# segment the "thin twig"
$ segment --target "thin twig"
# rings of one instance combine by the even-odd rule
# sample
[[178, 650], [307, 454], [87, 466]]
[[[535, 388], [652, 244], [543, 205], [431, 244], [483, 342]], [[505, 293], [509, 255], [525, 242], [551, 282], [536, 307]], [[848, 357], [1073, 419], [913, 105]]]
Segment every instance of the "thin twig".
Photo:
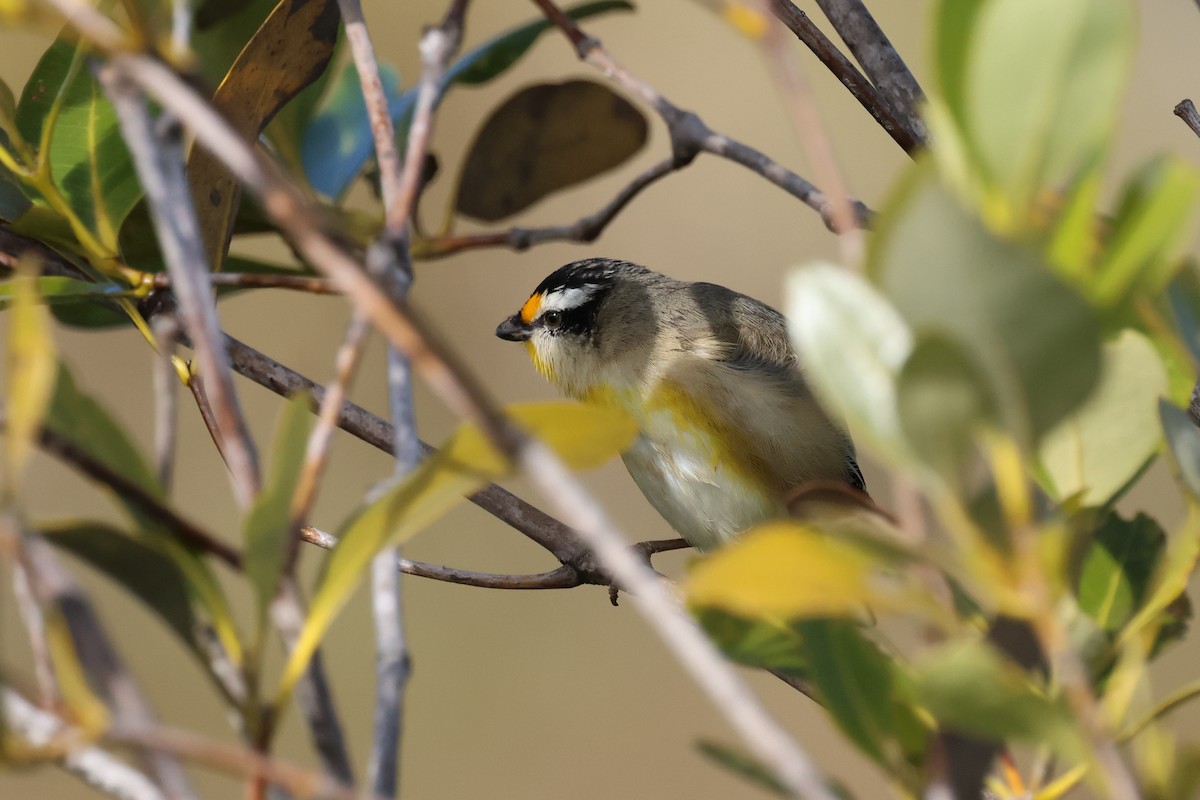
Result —
[[921, 140], [926, 139], [927, 133], [920, 115], [920, 108], [924, 101], [924, 94], [918, 82], [862, 0], [817, 0], [818, 5], [850, 49], [874, 85], [913, 133]]
[[77, 777], [89, 786], [117, 800], [164, 800], [164, 795], [146, 775], [105, 750], [88, 743], [88, 735], [71, 727], [56, 715], [37, 707], [11, 688], [0, 686], [0, 704], [7, 727], [30, 747], [47, 752], [66, 771]]
[[[1200, 113], [1191, 99], [1184, 99], [1175, 106], [1174, 114], [1182, 119], [1196, 135], [1200, 137]], [[1189, 402], [1188, 413], [1193, 422], [1200, 427], [1200, 377], [1194, 385]], [[1196, 1], [1200, 4], [1200, 0]]]
[[[116, 724], [155, 725], [155, 716], [151, 706], [108, 638], [90, 602], [48, 544], [39, 536], [19, 530], [14, 519], [6, 515], [0, 522], [0, 550], [10, 561], [21, 563], [25, 568], [33, 595], [41, 606], [54, 608], [60, 616], [71, 638], [76, 657], [93, 685], [102, 693], [111, 710]], [[169, 798], [188, 799], [197, 797], [178, 761], [161, 753], [141, 749], [139, 755], [145, 769], [150, 772]]]
[[172, 314], [158, 314], [151, 318], [152, 331], [159, 347], [153, 375], [155, 400], [155, 436], [154, 445], [157, 480], [165, 495], [169, 495], [173, 477], [177, 437], [177, 388], [179, 377], [174, 364], [174, 357], [177, 338], [177, 322]]
[[[298, 275], [242, 273], [207, 273], [207, 278], [211, 286], [241, 288], [273, 288], [291, 290], [314, 294], [328, 295], [337, 294], [337, 291], [329, 281], [318, 277]], [[170, 288], [173, 284], [173, 277], [168, 273], [155, 273], [147, 276], [155, 288]]]
[[776, 17], [788, 27], [850, 92], [881, 126], [906, 153], [913, 155], [924, 146], [923, 136], [905, 118], [900, 116], [879, 89], [874, 86], [800, 9], [790, 0], [768, 0]]
[[864, 249], [863, 234], [857, 223], [855, 211], [850, 202], [846, 184], [812, 97], [807, 80], [795, 54], [783, 38], [783, 23], [771, 24], [762, 40], [769, 63], [787, 99], [806, 156], [817, 178], [827, 189], [834, 228], [838, 235], [843, 264], [854, 269], [860, 265]]
[[[782, 166], [763, 153], [727, 136], [714, 132], [696, 113], [676, 107], [650, 85], [621, 66], [597, 39], [583, 32], [575, 21], [549, 0], [533, 0], [546, 16], [570, 41], [580, 59], [590, 64], [611, 80], [621, 85], [655, 110], [667, 126], [677, 167], [686, 166], [700, 153], [709, 153], [742, 165], [790, 194], [820, 214], [826, 226], [836, 232], [831, 203], [825, 194], [813, 184]], [[866, 227], [872, 215], [869, 209], [858, 201], [853, 201], [860, 224]]]
[[160, 116], [157, 125], [152, 121], [144, 98], [120, 72], [106, 67], [100, 70], [99, 79], [115, 109], [147, 198], [147, 204], [173, 285], [173, 292], [179, 304], [179, 318], [195, 345], [205, 392], [211, 405], [231, 475], [235, 497], [243, 508], [248, 507], [260, 488], [257, 454], [235, 391], [228, 360], [221, 343], [213, 293], [208, 278], [208, 263], [184, 168], [182, 130], [168, 113]]
[[[490, 573], [459, 569], [417, 561], [400, 557], [395, 559], [394, 569], [403, 573], [455, 584], [485, 588], [522, 590], [573, 588], [584, 584], [577, 570], [565, 565], [551, 571], [533, 574], [519, 575]], [[338, 539], [333, 535], [307, 525], [300, 530], [303, 540], [324, 549], [333, 549], [338, 543]]]
[[[318, 648], [313, 654], [296, 688], [296, 699], [309, 730], [313, 745], [328, 773], [346, 787], [354, 787], [355, 780], [343, 729], [323, 663], [323, 658]], [[281, 581], [279, 590], [270, 607], [271, 619], [283, 639], [285, 651], [290, 654], [295, 647], [307, 617], [299, 590], [293, 578], [286, 577]]]
[[546, 242], [563, 241], [586, 243], [594, 241], [622, 210], [643, 190], [680, 167], [675, 158], [670, 156], [636, 177], [602, 208], [568, 225], [537, 228], [525, 228], [515, 227], [505, 231], [472, 235], [439, 237], [419, 242], [414, 246], [414, 256], [420, 258], [437, 258], [465, 250], [501, 246], [520, 251]]
[[26, 629], [38, 688], [40, 705], [47, 708], [55, 707], [61, 699], [45, 633], [45, 618], [41, 607], [35, 598], [26, 566], [19, 559], [11, 563], [12, 573], [12, 588], [20, 618]]
[[368, 793], [358, 793], [325, 774], [267, 756], [250, 749], [213, 740], [188, 731], [162, 726], [115, 726], [106, 731], [103, 738], [110, 743], [152, 750], [177, 757], [230, 774], [249, 779], [261, 779], [282, 787], [297, 798], [313, 798], [317, 800], [384, 800]]

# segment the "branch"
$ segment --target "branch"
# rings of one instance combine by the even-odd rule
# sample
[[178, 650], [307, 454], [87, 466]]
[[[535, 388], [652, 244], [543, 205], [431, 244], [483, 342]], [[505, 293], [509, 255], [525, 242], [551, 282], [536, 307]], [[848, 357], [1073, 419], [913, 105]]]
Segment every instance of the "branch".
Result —
[[910, 121], [916, 117], [902, 118], [881, 91], [871, 84], [811, 20], [804, 12], [797, 8], [791, 0], [769, 0], [771, 9], [779, 20], [785, 24], [841, 82], [879, 124], [907, 154], [913, 155], [924, 147], [924, 136], [921, 128], [914, 127]]
[[[299, 275], [240, 273], [205, 273], [210, 285], [218, 287], [259, 288], [272, 288], [292, 290], [314, 294], [327, 295], [337, 294], [336, 288], [327, 280], [318, 277]], [[147, 275], [147, 279], [155, 288], [162, 289], [170, 288], [174, 283], [173, 277], [168, 273], [153, 273]]]
[[[1195, 134], [1200, 138], [1200, 114], [1191, 99], [1184, 99], [1175, 106], [1174, 114], [1182, 119]], [[1189, 401], [1188, 414], [1194, 423], [1200, 427], [1200, 377], [1194, 385]]]
[[323, 800], [385, 800], [374, 795], [358, 793], [327, 775], [263, 755], [250, 749], [212, 740], [187, 731], [161, 726], [112, 726], [103, 737], [112, 743], [160, 752], [247, 779], [262, 780], [282, 787], [296, 798], [311, 798]]
[[[599, 40], [584, 33], [577, 24], [550, 0], [533, 0], [546, 16], [572, 43], [579, 58], [601, 71], [609, 79], [621, 85], [655, 110], [667, 126], [677, 169], [686, 166], [700, 153], [709, 153], [742, 165], [790, 194], [820, 214], [826, 226], [836, 233], [832, 204], [823, 192], [803, 178], [780, 165], [764, 154], [740, 142], [712, 131], [696, 113], [681, 109], [669, 102], [651, 86], [622, 67], [607, 51]], [[859, 224], [866, 227], [873, 213], [859, 201], [853, 200]]]
[[220, 341], [213, 292], [208, 280], [208, 263], [184, 168], [182, 132], [168, 111], [152, 122], [144, 97], [117, 71], [104, 67], [98, 77], [115, 110], [147, 198], [147, 204], [172, 282], [182, 324], [195, 344], [206, 395], [210, 402], [232, 480], [234, 493], [243, 509], [249, 507], [260, 486], [257, 454], [236, 394], [228, 361]]
[[164, 795], [147, 776], [105, 750], [85, 743], [88, 739], [86, 734], [69, 726], [60, 718], [37, 707], [11, 688], [0, 686], [0, 705], [7, 728], [26, 742], [29, 747], [52, 752], [54, 758], [64, 770], [74, 775], [94, 789], [118, 800], [164, 800]]
[[636, 177], [602, 208], [570, 225], [535, 228], [515, 227], [505, 231], [472, 235], [440, 237], [418, 242], [414, 247], [414, 255], [419, 258], [436, 258], [471, 249], [504, 246], [519, 251], [547, 242], [562, 241], [586, 243], [594, 241], [621, 211], [643, 190], [680, 167], [675, 158], [671, 157], [655, 165]]
[[862, 0], [816, 0], [818, 4], [874, 84], [911, 131], [922, 141], [926, 139], [927, 132], [920, 116], [920, 107], [924, 101], [924, 93], [914, 76], [873, 17]]
[[157, 479], [164, 495], [169, 495], [173, 479], [175, 457], [177, 441], [177, 391], [178, 375], [175, 368], [174, 358], [177, 339], [177, 323], [175, 317], [169, 314], [160, 314], [151, 318], [151, 326], [158, 348], [154, 364], [153, 379], [155, 402], [154, 446]]
[[[54, 608], [64, 624], [80, 666], [110, 707], [116, 723], [133, 725], [153, 725], [155, 715], [147, 699], [111, 644], [89, 600], [49, 546], [41, 537], [19, 530], [14, 519], [6, 515], [0, 523], [0, 550], [12, 563], [20, 563], [26, 572], [33, 595], [41, 606]], [[161, 753], [143, 750], [139, 753], [144, 766], [150, 772], [169, 798], [187, 800], [196, 796], [178, 761]]]

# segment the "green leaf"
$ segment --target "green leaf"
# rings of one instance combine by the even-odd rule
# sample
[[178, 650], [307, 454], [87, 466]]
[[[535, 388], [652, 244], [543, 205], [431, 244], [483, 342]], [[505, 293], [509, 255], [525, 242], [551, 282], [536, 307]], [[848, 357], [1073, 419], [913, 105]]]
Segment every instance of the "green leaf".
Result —
[[[550, 29], [551, 23], [544, 17], [488, 40], [458, 59], [446, 75], [447, 82], [455, 82], [467, 85], [479, 85], [492, 80], [514, 65], [528, 50], [542, 33]], [[579, 20], [591, 16], [612, 11], [634, 11], [634, 5], [624, 0], [601, 0], [579, 4], [565, 10], [572, 19]]]
[[33, 449], [34, 441], [42, 426], [47, 404], [53, 392], [57, 355], [50, 331], [49, 316], [41, 303], [32, 271], [27, 263], [21, 262], [14, 278], [9, 282], [12, 304], [6, 342], [5, 442], [6, 474], [10, 480], [19, 475]]
[[179, 637], [189, 649], [200, 653], [201, 647], [196, 638], [197, 624], [187, 589], [186, 579], [173, 560], [154, 548], [103, 523], [95, 522], [73, 522], [43, 525], [38, 528], [51, 544], [81, 559], [138, 598], [151, 611], [160, 617]]
[[[97, 283], [61, 276], [46, 276], [34, 278], [35, 287], [43, 302], [50, 305], [85, 302], [99, 298], [106, 298], [129, 295], [129, 290], [125, 287], [110, 283]], [[18, 288], [14, 281], [0, 282], [0, 310], [6, 309], [15, 304]]]
[[914, 668], [913, 688], [918, 701], [945, 726], [976, 736], [999, 741], [1019, 741], [1050, 746], [1059, 755], [1069, 761], [1077, 761], [1085, 751], [1072, 715], [1063, 702], [1049, 698], [1035, 688], [1024, 673], [1003, 658], [990, 646], [978, 641], [952, 642], [932, 652]]
[[959, 485], [973, 450], [975, 435], [997, 417], [987, 384], [978, 367], [954, 341], [937, 333], [922, 334], [903, 368], [897, 382], [898, 412], [911, 447], [952, 486]]
[[[46, 427], [63, 436], [91, 458], [104, 464], [154, 497], [161, 498], [164, 494], [155, 474], [129, 436], [99, 403], [78, 388], [66, 366], [61, 365], [45, 422]], [[134, 516], [145, 521], [141, 509], [119, 497]]]
[[1165, 534], [1154, 519], [1141, 513], [1131, 520], [1126, 520], [1113, 513], [1106, 515], [1095, 533], [1083, 559], [1077, 584], [1077, 594], [1080, 607], [1103, 629], [1111, 633], [1118, 631], [1142, 604], [1157, 564], [1166, 544]]
[[892, 763], [894, 748], [889, 744], [895, 737], [893, 727], [895, 703], [892, 665], [875, 645], [865, 639], [854, 623], [846, 620], [818, 620], [801, 622], [799, 629], [804, 638], [808, 664], [807, 675], [819, 695], [821, 704], [848, 738], [872, 759], [886, 766]]
[[736, 774], [762, 789], [776, 796], [786, 798], [794, 797], [791, 793], [772, 773], [767, 767], [748, 755], [732, 747], [701, 739], [696, 744], [698, 751], [714, 763], [727, 770]]
[[1180, 265], [1179, 256], [1194, 215], [1196, 200], [1200, 193], [1200, 177], [1195, 168], [1179, 159], [1163, 157], [1144, 167], [1127, 182], [1112, 222], [1104, 251], [1101, 255], [1092, 291], [1097, 302], [1113, 305], [1135, 289], [1151, 295], [1158, 295]]
[[[327, 197], [341, 197], [373, 152], [370, 124], [361, 101], [361, 93], [356, 105], [347, 103], [339, 111], [325, 106], [312, 119], [303, 136], [302, 158], [305, 171], [313, 188]], [[493, 79], [513, 65], [549, 26], [545, 18], [540, 16], [532, 22], [489, 40], [460, 58], [448, 69], [439, 92], [438, 102], [455, 85], [461, 83], [477, 84]], [[405, 140], [417, 94], [414, 87], [401, 95], [388, 91], [389, 111], [396, 126], [397, 140]], [[632, 9], [632, 4], [618, 0], [604, 0], [563, 9], [567, 15], [577, 20], [611, 11]]]
[[243, 535], [246, 545], [243, 559], [245, 573], [256, 590], [260, 615], [265, 615], [268, 606], [275, 596], [288, 550], [294, 535], [290, 511], [292, 499], [304, 461], [309, 428], [310, 404], [307, 395], [299, 394], [292, 397], [283, 410], [277, 425], [271, 460], [271, 469], [268, 478], [243, 522]]
[[806, 374], [824, 405], [842, 417], [858, 442], [866, 441], [880, 453], [902, 461], [910, 455], [897, 410], [895, 381], [914, 344], [908, 326], [886, 299], [876, 289], [852, 271], [822, 262], [809, 264], [794, 270], [788, 277], [786, 306], [790, 332]]
[[696, 608], [693, 612], [701, 626], [727, 657], [738, 664], [786, 673], [799, 677], [805, 676], [806, 663], [802, 639], [794, 625], [772, 619], [748, 619], [717, 608]]
[[[386, 545], [403, 543], [484, 484], [508, 473], [512, 467], [474, 424], [463, 424], [440, 451], [426, 460], [400, 482], [357, 514], [340, 534], [340, 542], [327, 561], [311, 605], [305, 625], [288, 661], [278, 694], [286, 696], [307, 665], [320, 640], [357, 585], [372, 557]], [[587, 469], [603, 463], [628, 447], [637, 435], [636, 424], [625, 413], [614, 408], [568, 403], [542, 403], [511, 407], [507, 411], [518, 424], [552, 448], [572, 469]]]
[[1026, 217], [1040, 188], [1062, 184], [1105, 148], [1115, 123], [1119, 103], [1132, 61], [1135, 25], [1131, 5], [1125, 0], [1059, 0], [1048, 5], [1040, 0], [943, 0], [936, 13], [935, 60], [945, 113], [933, 115], [936, 142], [941, 139], [940, 125], [951, 120], [956, 130], [945, 132], [962, 140], [973, 163], [974, 178], [992, 190], [991, 218], [1001, 224]]
[[1030, 252], [991, 234], [937, 183], [928, 161], [918, 164], [882, 214], [868, 259], [871, 273], [918, 336], [933, 332], [950, 339], [982, 374], [1001, 420], [1019, 441], [1029, 445], [1079, 405], [1095, 385], [1100, 365], [1099, 323], [1089, 306]]
[[547, 196], [590, 179], [623, 164], [645, 145], [649, 125], [639, 110], [603, 84], [582, 80], [574, 80], [556, 84], [538, 84], [526, 87], [504, 101], [483, 124], [469, 150], [460, 175], [455, 202], [456, 212], [475, 219], [492, 222], [510, 217]]
[[1096, 389], [1084, 405], [1047, 435], [1040, 450], [1042, 462], [1051, 481], [1050, 493], [1059, 500], [1082, 493], [1081, 501], [1087, 505], [1101, 505], [1126, 484], [1158, 449], [1162, 437], [1157, 411], [1157, 400], [1168, 392], [1167, 374], [1152, 343], [1139, 333], [1126, 329], [1114, 340], [1104, 345], [1102, 378]]
[[39, 159], [50, 158], [52, 179], [84, 226], [94, 233], [101, 243], [116, 254], [118, 233], [123, 220], [143, 194], [130, 155], [121, 136], [115, 112], [89, 69], [71, 69], [77, 56], [73, 42], [59, 38], [45, 53], [25, 87], [18, 110], [18, 124], [27, 142], [39, 142], [48, 116], [61, 91], [61, 102], [56, 123], [50, 137], [49, 152], [39, 153]]

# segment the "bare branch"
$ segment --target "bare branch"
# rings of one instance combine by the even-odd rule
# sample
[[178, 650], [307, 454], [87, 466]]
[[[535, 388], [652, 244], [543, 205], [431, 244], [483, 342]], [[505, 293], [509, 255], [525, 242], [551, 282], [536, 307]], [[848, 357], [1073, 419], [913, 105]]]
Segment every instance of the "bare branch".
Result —
[[[744, 166], [790, 194], [820, 214], [827, 227], [836, 232], [831, 203], [824, 193], [808, 181], [780, 165], [761, 152], [712, 130], [695, 113], [678, 108], [667, 100], [650, 85], [621, 66], [607, 51], [599, 40], [584, 33], [577, 24], [550, 0], [533, 0], [550, 21], [558, 27], [573, 45], [579, 57], [599, 70], [609, 79], [621, 85], [654, 109], [668, 126], [676, 167], [686, 166], [701, 152], [713, 154]], [[852, 201], [864, 226], [869, 222], [870, 211], [858, 201]]]
[[907, 154], [913, 155], [924, 146], [923, 135], [910, 125], [908, 120], [899, 116], [891, 104], [879, 90], [867, 80], [849, 60], [791, 0], [769, 0], [770, 6], [777, 18], [785, 24], [842, 83], [879, 124]]
[[131, 82], [122, 79], [120, 72], [105, 67], [98, 76], [115, 110], [148, 199], [147, 205], [173, 282], [174, 294], [179, 304], [180, 319], [195, 345], [206, 394], [210, 402], [232, 480], [234, 492], [241, 506], [248, 508], [260, 485], [257, 455], [235, 392], [228, 360], [221, 343], [213, 293], [208, 280], [208, 263], [184, 168], [182, 131], [168, 113], [159, 118], [157, 126], [151, 119], [144, 99]]
[[[407, 574], [455, 584], [485, 588], [502, 589], [561, 589], [578, 587], [584, 583], [578, 571], [566, 565], [551, 571], [536, 574], [516, 575], [489, 573], [459, 569], [396, 557], [394, 564], [394, 570]], [[335, 536], [307, 525], [300, 530], [303, 540], [324, 549], [333, 549], [339, 541]]]
[[19, 559], [12, 563], [12, 588], [20, 618], [26, 629], [38, 687], [40, 704], [44, 707], [55, 707], [60, 699], [60, 695], [45, 633], [45, 618], [41, 607], [35, 598], [27, 569]]
[[870, 79], [911, 131], [921, 140], [926, 139], [927, 133], [919, 112], [924, 100], [924, 94], [919, 84], [886, 35], [875, 20], [862, 0], [817, 0], [817, 3], [861, 65]]
[[88, 737], [81, 731], [72, 728], [56, 716], [35, 706], [11, 688], [0, 686], [0, 701], [3, 707], [3, 716], [9, 729], [33, 748], [56, 751], [55, 759], [63, 769], [79, 778], [89, 786], [117, 800], [164, 800], [164, 795], [146, 775], [104, 750], [85, 743]]
[[[1174, 114], [1182, 119], [1196, 135], [1200, 137], [1200, 113], [1191, 99], [1184, 99], [1175, 106]], [[1200, 377], [1194, 385], [1189, 401], [1188, 414], [1194, 423], [1200, 427]]]
[[247, 748], [215, 741], [190, 732], [164, 726], [115, 726], [105, 733], [104, 739], [110, 743], [152, 750], [174, 756], [230, 774], [250, 779], [259, 779], [281, 786], [297, 798], [313, 798], [317, 800], [384, 800], [368, 793], [358, 793], [327, 775], [267, 756]]
[[[311, 276], [297, 275], [239, 273], [206, 273], [208, 281], [212, 286], [238, 288], [272, 288], [292, 290], [314, 294], [330, 295], [337, 294], [336, 288], [326, 279]], [[154, 273], [148, 277], [156, 288], [170, 288], [174, 282], [170, 273]]]
[[640, 192], [680, 167], [675, 158], [671, 157], [659, 163], [637, 176], [601, 209], [569, 225], [538, 228], [512, 228], [506, 231], [473, 235], [440, 237], [417, 242], [413, 249], [416, 258], [437, 258], [465, 250], [503, 246], [519, 251], [544, 243], [556, 241], [567, 241], [584, 243], [594, 241], [612, 221]]
[[[155, 715], [148, 701], [109, 640], [90, 602], [48, 544], [41, 537], [19, 530], [14, 519], [6, 514], [0, 522], [0, 550], [11, 562], [23, 564], [33, 595], [41, 606], [54, 608], [61, 617], [69, 634], [80, 665], [111, 708], [116, 724], [155, 725]], [[139, 754], [144, 766], [162, 788], [167, 797], [183, 800], [197, 797], [177, 760], [163, 754], [142, 749]]]
[[[316, 650], [296, 687], [296, 699], [306, 722], [314, 746], [329, 774], [346, 787], [354, 786], [353, 769], [332, 690], [326, 675], [320, 650]], [[305, 623], [306, 614], [299, 590], [293, 578], [285, 577], [281, 582], [279, 590], [270, 607], [271, 619], [283, 639], [285, 651], [289, 653], [293, 650]]]

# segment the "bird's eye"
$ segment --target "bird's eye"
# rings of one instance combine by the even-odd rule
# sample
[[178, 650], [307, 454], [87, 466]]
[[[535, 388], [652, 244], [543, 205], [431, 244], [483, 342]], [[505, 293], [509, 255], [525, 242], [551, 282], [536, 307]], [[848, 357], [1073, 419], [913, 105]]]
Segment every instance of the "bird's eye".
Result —
[[555, 310], [550, 310], [545, 313], [542, 318], [543, 325], [548, 329], [553, 330], [559, 328], [563, 321], [563, 315], [561, 311]]

